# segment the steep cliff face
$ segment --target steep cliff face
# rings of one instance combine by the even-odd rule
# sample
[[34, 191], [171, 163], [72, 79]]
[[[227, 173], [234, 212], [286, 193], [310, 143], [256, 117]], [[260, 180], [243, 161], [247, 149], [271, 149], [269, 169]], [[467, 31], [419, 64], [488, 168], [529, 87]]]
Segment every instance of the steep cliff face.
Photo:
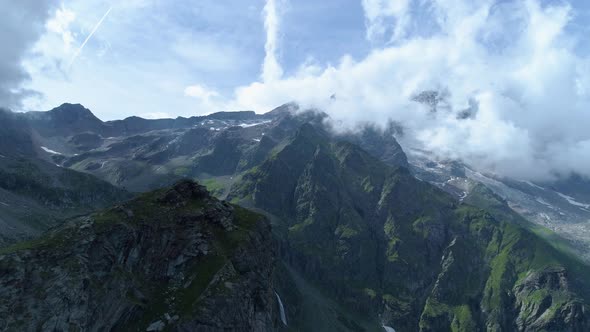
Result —
[[173, 187], [146, 194], [132, 201], [93, 215], [74, 219], [36, 240], [16, 245], [0, 251], [0, 330], [29, 331], [43, 330], [86, 331], [122, 330], [127, 331], [225, 331], [273, 331], [278, 321], [276, 297], [273, 288], [274, 248], [268, 223], [260, 215], [212, 198], [202, 186], [184, 180]]
[[[404, 168], [391, 168], [351, 143], [335, 141], [310, 125], [304, 125], [287, 145], [258, 167], [244, 175], [242, 182], [234, 187], [229, 197], [276, 215], [277, 232], [282, 240], [283, 262], [342, 305], [369, 319], [379, 320], [386, 325], [402, 331], [514, 331], [581, 331], [590, 328], [588, 300], [589, 283], [586, 277], [587, 268], [557, 251], [539, 237], [500, 215], [496, 216], [455, 200], [451, 196], [424, 182], [417, 180]], [[297, 317], [291, 317], [292, 324], [298, 324]], [[299, 317], [302, 325], [307, 317]]]

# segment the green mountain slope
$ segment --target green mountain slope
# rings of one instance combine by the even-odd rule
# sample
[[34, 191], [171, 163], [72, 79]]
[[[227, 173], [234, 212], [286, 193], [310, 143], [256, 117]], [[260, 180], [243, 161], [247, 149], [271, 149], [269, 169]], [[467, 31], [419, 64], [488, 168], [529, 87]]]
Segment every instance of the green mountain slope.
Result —
[[[304, 125], [286, 145], [262, 164], [244, 175], [242, 181], [233, 188], [229, 198], [276, 216], [275, 228], [281, 240], [283, 261], [328, 296], [352, 311], [401, 331], [475, 331], [479, 330], [502, 331], [520, 330], [525, 331], [583, 331], [590, 328], [587, 268], [564, 255], [533, 233], [512, 222], [454, 200], [447, 194], [424, 182], [418, 181], [404, 168], [391, 168], [351, 143], [335, 141], [310, 125]], [[300, 312], [292, 324], [301, 324], [308, 318]]]
[[89, 216], [75, 218], [37, 239], [0, 250], [0, 330], [17, 331], [53, 330], [60, 331], [157, 331], [165, 329], [171, 331], [272, 331], [278, 325], [277, 306], [273, 286], [274, 248], [268, 223], [259, 215], [212, 198], [203, 187], [189, 181], [182, 181], [171, 188], [145, 194], [129, 202]]

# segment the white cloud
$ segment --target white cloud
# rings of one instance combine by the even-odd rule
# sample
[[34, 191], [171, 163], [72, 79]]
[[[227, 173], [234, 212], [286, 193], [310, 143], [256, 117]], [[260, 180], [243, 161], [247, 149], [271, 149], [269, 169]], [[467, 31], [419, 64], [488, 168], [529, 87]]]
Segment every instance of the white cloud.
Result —
[[61, 8], [58, 8], [55, 13], [54, 17], [49, 20], [46, 25], [48, 31], [58, 34], [61, 38], [63, 42], [65, 50], [69, 50], [71, 46], [75, 39], [74, 33], [70, 29], [71, 23], [75, 20], [76, 16], [74, 12], [66, 8], [62, 4]]
[[172, 49], [182, 60], [186, 61], [188, 66], [198, 69], [205, 72], [226, 72], [235, 70], [240, 66], [244, 64], [237, 49], [226, 44], [222, 41], [208, 36], [186, 33], [180, 33], [172, 45]]
[[203, 85], [197, 84], [188, 86], [184, 90], [184, 96], [192, 98], [196, 100], [192, 104], [191, 108], [198, 111], [199, 114], [205, 114], [212, 113], [218, 111], [227, 109], [228, 105], [227, 101], [220, 93], [215, 90]]
[[[384, 39], [395, 40], [404, 37], [410, 18], [408, 11], [410, 8], [411, 0], [362, 0], [362, 5], [364, 10], [365, 16], [366, 31], [368, 40], [374, 43]], [[389, 32], [391, 36], [387, 38]]]
[[[342, 127], [353, 128], [359, 123], [369, 121], [384, 123], [391, 118], [405, 126], [404, 146], [430, 149], [443, 158], [457, 158], [486, 171], [528, 179], [545, 179], [574, 172], [590, 175], [590, 134], [586, 128], [590, 120], [590, 59], [579, 52], [579, 38], [569, 24], [578, 13], [568, 4], [541, 5], [539, 0], [508, 1], [466, 0], [363, 1], [367, 36], [376, 48], [362, 59], [344, 55], [337, 64], [326, 65], [313, 61], [305, 62], [292, 74], [287, 74], [298, 65], [285, 61], [285, 73], [279, 60], [281, 27], [285, 0], [267, 0], [263, 11], [266, 36], [265, 55], [260, 81], [238, 87], [231, 101], [223, 97], [236, 82], [247, 82], [257, 73], [241, 59], [260, 59], [262, 47], [254, 36], [261, 36], [262, 26], [256, 28], [260, 7], [233, 11], [231, 23], [224, 14], [227, 8], [212, 1], [197, 9], [198, 15], [188, 12], [196, 6], [189, 2], [171, 5], [165, 1], [136, 0], [117, 5], [95, 41], [112, 43], [112, 51], [101, 59], [89, 51], [66, 79], [50, 72], [48, 63], [29, 56], [37, 75], [32, 88], [44, 91], [47, 100], [42, 104], [45, 109], [65, 101], [82, 102], [107, 120], [135, 113], [158, 113], [163, 111], [186, 116], [228, 109], [248, 109], [266, 111], [291, 100], [326, 110]], [[8, 14], [0, 23], [0, 39], [8, 46], [0, 55], [0, 102], [18, 104], [25, 91], [13, 91], [28, 77], [21, 67], [22, 57], [46, 26], [50, 7], [31, 0], [15, 2], [0, 0], [4, 7], [31, 13], [31, 26], [22, 27], [18, 15]], [[104, 2], [70, 1], [67, 8], [77, 15], [70, 28], [66, 23], [67, 14], [51, 25], [52, 32], [40, 47], [43, 54], [53, 55], [57, 64], [72, 55], [62, 50], [69, 30], [74, 37], [85, 37], [105, 11]], [[429, 108], [411, 101], [412, 95], [425, 90], [448, 91], [448, 107], [432, 114]], [[471, 104], [477, 105], [477, 112], [471, 118], [460, 120], [456, 117]], [[232, 77], [226, 68], [250, 70], [248, 76]], [[201, 85], [187, 89], [195, 81], [213, 84], [221, 93]], [[216, 25], [193, 27], [194, 22], [209, 21], [211, 15]], [[186, 89], [190, 98], [178, 98]], [[99, 43], [92, 43], [93, 51]]]
[[219, 97], [219, 93], [205, 86], [196, 84], [196, 85], [187, 86], [184, 91], [184, 95], [187, 96], [196, 98], [204, 101], [208, 101], [212, 98], [217, 97]]
[[277, 6], [277, 2], [282, 0], [266, 0], [266, 4], [264, 8], [264, 25], [266, 33], [265, 56], [262, 72], [262, 77], [263, 81], [268, 82], [280, 79], [283, 74], [282, 68], [277, 58], [278, 42], [279, 37], [280, 17]]
[[[242, 108], [263, 111], [285, 102], [295, 100], [305, 105], [324, 109], [343, 127], [353, 128], [359, 123], [369, 121], [385, 123], [389, 118], [402, 123], [407, 134], [402, 141], [404, 145], [432, 150], [441, 158], [457, 158], [485, 171], [525, 179], [547, 179], [575, 172], [590, 176], [590, 135], [587, 126], [590, 122], [588, 83], [590, 79], [589, 59], [575, 53], [576, 37], [565, 32], [572, 15], [572, 8], [566, 4], [543, 6], [534, 0], [506, 2], [455, 0], [433, 0], [428, 3], [440, 27], [437, 32], [425, 37], [407, 38], [387, 47], [374, 50], [360, 62], [345, 56], [338, 65], [307, 69], [303, 67], [295, 74], [278, 80], [255, 83], [236, 89], [235, 104]], [[410, 101], [413, 95], [426, 90], [449, 91], [448, 108], [433, 113], [423, 105]], [[469, 119], [459, 119], [458, 115], [471, 104], [476, 104], [477, 112]], [[367, 17], [379, 17], [380, 11], [367, 13]], [[385, 13], [398, 13], [390, 8]]]
[[[48, 110], [64, 102], [82, 103], [103, 119], [117, 119], [135, 114], [154, 113], [163, 110], [175, 116], [189, 116], [217, 111], [216, 105], [207, 105], [197, 102], [192, 98], [183, 98], [183, 90], [194, 82], [204, 82], [224, 93], [230, 93], [236, 85], [244, 84], [260, 74], [256, 65], [263, 53], [262, 28], [260, 13], [264, 3], [257, 3], [253, 8], [243, 9], [241, 0], [231, 0], [220, 2], [215, 0], [191, 1], [127, 0], [113, 3], [113, 9], [86, 45], [70, 71], [65, 70], [73, 54], [94, 29], [109, 7], [109, 3], [95, 0], [67, 0], [64, 8], [75, 13], [75, 19], [68, 27], [75, 39], [70, 50], [65, 50], [62, 35], [54, 31], [46, 31], [37, 43], [28, 48], [28, 53], [24, 58], [27, 72], [34, 78], [31, 82], [23, 82], [27, 88], [42, 92], [43, 96], [35, 96], [25, 99], [25, 107], [30, 110]], [[49, 12], [49, 19], [55, 18], [58, 6]], [[44, 29], [47, 24], [44, 20], [39, 22]], [[10, 43], [17, 37], [10, 35]], [[29, 1], [37, 6], [39, 1]], [[9, 84], [13, 88], [19, 84]]]

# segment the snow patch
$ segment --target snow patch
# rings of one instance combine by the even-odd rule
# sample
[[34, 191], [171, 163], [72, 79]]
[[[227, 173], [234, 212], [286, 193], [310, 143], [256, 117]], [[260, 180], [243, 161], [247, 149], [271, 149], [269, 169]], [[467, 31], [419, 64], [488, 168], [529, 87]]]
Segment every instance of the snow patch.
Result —
[[523, 182], [532, 187], [542, 190], [546, 190], [546, 189], [533, 183], [529, 181], [523, 181]]
[[557, 210], [555, 207], [541, 198], [540, 197], [536, 197], [535, 199], [537, 202], [550, 208], [550, 209]]
[[389, 326], [382, 325], [382, 326], [386, 332], [395, 332], [395, 329]]
[[540, 213], [540, 217], [541, 217], [546, 220], [549, 221], [553, 220], [545, 213]]
[[587, 204], [581, 203], [577, 201], [572, 197], [558, 192], [556, 192], [558, 195], [566, 200], [572, 205], [583, 208], [584, 209], [590, 209], [590, 204]]
[[41, 146], [41, 149], [45, 150], [44, 151], [49, 153], [52, 154], [58, 155], [62, 155], [62, 153], [55, 151], [43, 146]]
[[272, 122], [270, 121], [272, 120], [268, 120], [266, 121], [251, 123], [244, 123], [238, 124], [239, 127], [245, 128], [257, 126], [268, 123]]

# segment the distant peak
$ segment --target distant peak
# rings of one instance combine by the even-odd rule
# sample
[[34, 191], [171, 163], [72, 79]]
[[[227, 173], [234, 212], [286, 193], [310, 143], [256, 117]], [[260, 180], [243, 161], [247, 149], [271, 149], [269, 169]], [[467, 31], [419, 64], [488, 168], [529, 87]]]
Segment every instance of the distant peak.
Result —
[[80, 120], [85, 120], [100, 121], [91, 111], [82, 105], [78, 104], [65, 103], [49, 111], [48, 113], [61, 120], [71, 121]]
[[298, 104], [294, 102], [290, 102], [282, 105], [264, 114], [264, 115], [269, 116], [276, 116], [284, 114], [291, 114], [299, 110], [299, 108], [300, 108]]
[[90, 112], [90, 110], [86, 108], [82, 105], [78, 103], [74, 104], [70, 103], [63, 103], [63, 104], [49, 111], [75, 111]]

